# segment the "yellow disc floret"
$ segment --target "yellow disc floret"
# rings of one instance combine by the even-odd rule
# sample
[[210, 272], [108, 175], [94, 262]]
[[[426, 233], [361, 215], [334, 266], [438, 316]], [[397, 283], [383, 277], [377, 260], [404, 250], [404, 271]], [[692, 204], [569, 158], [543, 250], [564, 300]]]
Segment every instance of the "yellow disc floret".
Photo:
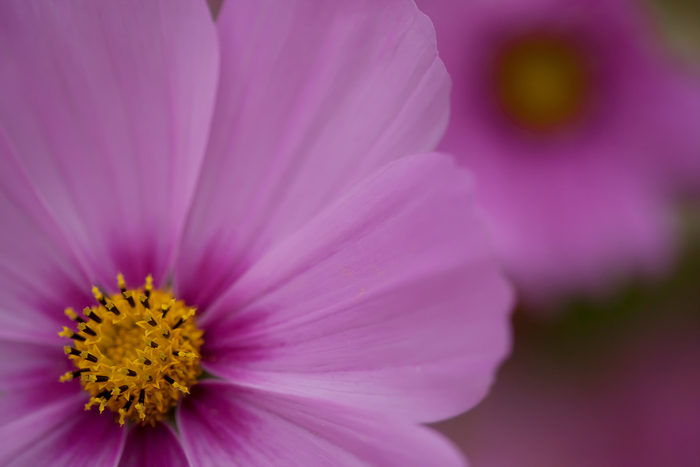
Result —
[[106, 407], [119, 415], [118, 422], [123, 425], [126, 418], [145, 425], [164, 419], [182, 394], [187, 394], [201, 373], [199, 362], [203, 331], [197, 328], [195, 322], [195, 310], [186, 306], [184, 302], [175, 299], [169, 290], [154, 290], [151, 276], [147, 276], [144, 288], [128, 289], [123, 277], [120, 273], [117, 281], [122, 292], [107, 296], [94, 286], [93, 293], [99, 305], [83, 309], [83, 318], [69, 307], [64, 313], [77, 323], [77, 332], [65, 327], [58, 335], [73, 339], [73, 346], [64, 346], [64, 351], [74, 363], [78, 370], [61, 375], [60, 381], [68, 381], [79, 377], [84, 388], [92, 396], [86, 406], [86, 410], [97, 405], [101, 413]]

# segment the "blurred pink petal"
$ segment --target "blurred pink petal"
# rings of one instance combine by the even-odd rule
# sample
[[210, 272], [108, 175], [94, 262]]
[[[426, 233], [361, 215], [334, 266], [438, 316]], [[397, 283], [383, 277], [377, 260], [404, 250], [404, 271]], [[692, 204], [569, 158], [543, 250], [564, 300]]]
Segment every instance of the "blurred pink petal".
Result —
[[0, 125], [14, 144], [24, 171], [74, 247], [83, 255], [92, 278], [111, 286], [115, 271], [122, 271], [129, 281], [141, 282], [149, 272], [162, 281], [196, 183], [209, 128], [218, 70], [216, 33], [205, 2], [127, 1], [113, 2], [66, 2], [10, 1], [0, 4], [0, 53], [3, 59], [0, 83]]
[[123, 447], [126, 430], [115, 423], [111, 413], [106, 416], [101, 415], [96, 411], [84, 411], [83, 406], [87, 398], [81, 394], [44, 407], [12, 423], [0, 427], [0, 465], [9, 467], [29, 466], [68, 465], [79, 466], [84, 465], [109, 466], [117, 463]]
[[434, 421], [464, 411], [481, 399], [493, 379], [493, 370], [509, 348], [507, 328], [510, 291], [490, 257], [490, 244], [472, 202], [470, 177], [454, 170], [454, 163], [444, 156], [428, 155], [403, 158], [365, 179], [254, 265], [201, 320], [207, 334], [203, 362], [209, 371], [241, 384], [277, 392], [301, 395], [382, 412], [414, 422]]
[[[419, 0], [419, 7], [430, 16], [436, 26], [439, 51], [453, 80], [451, 121], [441, 148], [455, 154], [477, 175], [477, 198], [488, 213], [503, 260], [527, 301], [545, 302], [571, 292], [598, 292], [634, 275], [663, 273], [673, 257], [674, 241], [670, 218], [673, 196], [690, 185], [700, 187], [700, 139], [695, 123], [700, 117], [700, 80], [665, 57], [640, 7], [627, 0], [473, 0]], [[577, 117], [563, 123], [561, 128], [537, 131], [521, 127], [501, 106], [495, 77], [504, 49], [534, 36], [554, 38], [575, 50], [587, 72], [585, 83], [590, 89]]]
[[136, 426], [129, 432], [119, 464], [120, 467], [188, 467], [189, 464], [176, 433], [165, 423], [157, 423], [155, 427], [147, 426]]
[[342, 191], [385, 162], [406, 155], [434, 149], [447, 125], [449, 80], [436, 53], [432, 25], [411, 2], [383, 0], [337, 2], [292, 0], [283, 2], [246, 0], [224, 3], [217, 23], [222, 52], [220, 85], [208, 149], [196, 197], [183, 238], [175, 278], [180, 294], [187, 300], [205, 307], [273, 243], [294, 231]]
[[402, 424], [375, 414], [342, 408], [334, 405], [324, 406], [313, 400], [295, 399], [246, 390], [226, 383], [208, 381], [195, 386], [193, 396], [184, 401], [178, 417], [184, 445], [194, 466], [221, 465], [234, 464], [244, 466], [275, 465], [419, 466], [432, 465], [448, 467], [465, 465], [461, 455], [442, 437], [424, 428]]
[[610, 288], [611, 284], [638, 273], [657, 274], [664, 272], [674, 251], [671, 214], [663, 200], [625, 174], [624, 163], [612, 168], [612, 162], [584, 164], [578, 167], [563, 161], [545, 163], [535, 167], [504, 167], [500, 177], [488, 186], [479, 183], [477, 194], [491, 195], [488, 213], [499, 250], [510, 273], [522, 289], [526, 299], [546, 301], [566, 292], [576, 291], [595, 292]]

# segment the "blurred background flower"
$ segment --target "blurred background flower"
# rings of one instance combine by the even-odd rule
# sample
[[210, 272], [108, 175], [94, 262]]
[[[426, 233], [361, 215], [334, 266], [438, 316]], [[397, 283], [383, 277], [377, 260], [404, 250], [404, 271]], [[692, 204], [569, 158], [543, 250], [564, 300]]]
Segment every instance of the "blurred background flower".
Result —
[[[436, 24], [439, 48], [453, 79], [453, 120], [442, 148], [456, 153], [479, 174], [482, 203], [492, 218], [505, 261], [525, 297], [514, 317], [515, 344], [512, 357], [503, 367], [489, 397], [472, 411], [438, 425], [470, 458], [473, 467], [697, 467], [700, 463], [700, 202], [698, 198], [700, 159], [697, 77], [700, 66], [700, 3], [695, 0], [602, 1], [526, 0], [418, 0]], [[554, 312], [541, 320], [543, 309]]]
[[435, 23], [439, 50], [453, 81], [451, 122], [441, 148], [456, 155], [478, 175], [480, 201], [489, 215], [505, 265], [520, 288], [521, 299], [539, 305], [573, 293], [609, 291], [629, 277], [664, 274], [672, 263], [676, 237], [672, 207], [677, 195], [691, 191], [700, 180], [700, 132], [696, 131], [700, 113], [700, 81], [697, 74], [667, 52], [645, 10], [632, 0], [419, 0], [419, 5]]

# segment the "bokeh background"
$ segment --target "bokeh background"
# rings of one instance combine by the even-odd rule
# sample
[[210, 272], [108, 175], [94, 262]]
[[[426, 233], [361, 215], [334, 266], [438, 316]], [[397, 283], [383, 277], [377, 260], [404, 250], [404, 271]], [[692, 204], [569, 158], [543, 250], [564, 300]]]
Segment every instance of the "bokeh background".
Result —
[[[464, 415], [435, 425], [464, 451], [474, 467], [604, 467], [651, 466], [700, 467], [700, 201], [691, 195], [680, 201], [673, 214], [679, 226], [680, 247], [671, 272], [658, 279], [634, 279], [602, 296], [572, 296], [558, 304], [556, 312], [543, 314], [521, 303], [513, 318], [515, 340], [512, 356], [503, 365], [490, 395], [477, 407]], [[672, 56], [700, 72], [700, 0], [647, 0], [644, 4]]]

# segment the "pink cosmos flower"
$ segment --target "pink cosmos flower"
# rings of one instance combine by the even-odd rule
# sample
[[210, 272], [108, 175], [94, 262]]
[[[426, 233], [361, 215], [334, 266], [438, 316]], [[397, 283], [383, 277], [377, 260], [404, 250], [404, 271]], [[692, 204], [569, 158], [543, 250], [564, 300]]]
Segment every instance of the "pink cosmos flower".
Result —
[[451, 121], [441, 148], [458, 155], [477, 175], [477, 197], [488, 213], [505, 265], [528, 300], [540, 303], [569, 292], [595, 292], [630, 274], [662, 272], [672, 255], [673, 245], [669, 217], [670, 196], [674, 190], [700, 181], [700, 134], [695, 125], [700, 117], [700, 82], [668, 60], [638, 7], [627, 0], [421, 0], [419, 5], [435, 24], [440, 54], [453, 80]]
[[437, 54], [431, 22], [409, 1], [233, 0], [226, 2], [215, 27], [204, 1], [47, 2], [20, 0], [0, 2], [0, 364], [0, 465], [461, 465], [464, 459], [439, 435], [417, 424], [457, 415], [481, 400], [509, 344], [507, 316], [512, 294], [490, 254], [489, 241], [472, 201], [472, 180], [447, 157], [431, 153], [447, 123], [449, 79]]

